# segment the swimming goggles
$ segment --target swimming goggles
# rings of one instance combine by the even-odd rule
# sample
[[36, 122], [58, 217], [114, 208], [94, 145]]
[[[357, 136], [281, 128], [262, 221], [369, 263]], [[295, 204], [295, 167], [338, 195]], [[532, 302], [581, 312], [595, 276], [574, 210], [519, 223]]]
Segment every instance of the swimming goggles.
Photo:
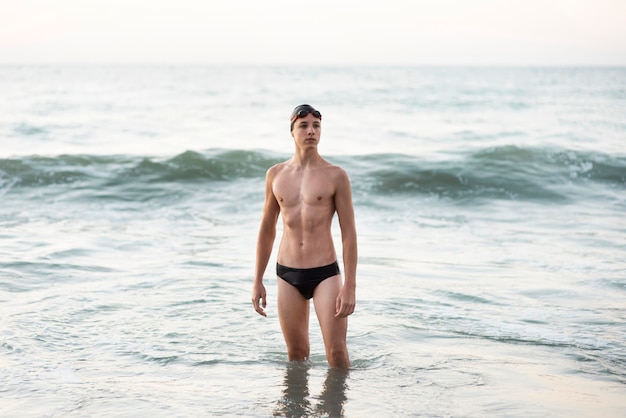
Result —
[[317, 118], [321, 119], [323, 117], [322, 116], [320, 112], [309, 105], [300, 105], [295, 108], [291, 116], [291, 122], [295, 121], [296, 119], [305, 117], [306, 115], [311, 114]]

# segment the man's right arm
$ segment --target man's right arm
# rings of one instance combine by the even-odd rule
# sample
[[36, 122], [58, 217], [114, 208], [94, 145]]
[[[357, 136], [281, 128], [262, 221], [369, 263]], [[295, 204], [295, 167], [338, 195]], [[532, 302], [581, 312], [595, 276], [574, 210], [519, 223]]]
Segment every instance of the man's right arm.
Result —
[[265, 202], [260, 226], [258, 236], [256, 251], [256, 261], [252, 295], [252, 302], [255, 309], [261, 316], [266, 316], [264, 309], [266, 306], [266, 292], [262, 282], [264, 273], [267, 267], [273, 246], [276, 234], [276, 224], [280, 212], [280, 208], [272, 190], [272, 185], [276, 170], [276, 165], [268, 170], [266, 174], [265, 197]]

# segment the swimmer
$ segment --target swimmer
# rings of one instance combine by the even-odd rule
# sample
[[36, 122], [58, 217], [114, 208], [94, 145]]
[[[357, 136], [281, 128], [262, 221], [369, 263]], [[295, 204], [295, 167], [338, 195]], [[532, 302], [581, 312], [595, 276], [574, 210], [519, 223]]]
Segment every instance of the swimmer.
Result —
[[[326, 357], [330, 367], [348, 369], [350, 364], [346, 341], [348, 318], [355, 310], [357, 250], [357, 240], [351, 188], [348, 176], [343, 169], [326, 161], [318, 152], [318, 145], [320, 141], [322, 114], [310, 105], [305, 104], [295, 107], [290, 119], [290, 128], [295, 147], [294, 155], [287, 161], [275, 165], [266, 172], [265, 199], [256, 250], [256, 262], [252, 293], [252, 302], [255, 310], [262, 316], [266, 316], [266, 292], [263, 282], [263, 276], [267, 267], [276, 235], [277, 218], [282, 214], [283, 232], [278, 251], [276, 271], [278, 287], [277, 310], [290, 361], [305, 361], [310, 357], [309, 326], [310, 298], [313, 300], [325, 347]], [[342, 279], [331, 232], [332, 220], [336, 212], [341, 231], [344, 275]]]

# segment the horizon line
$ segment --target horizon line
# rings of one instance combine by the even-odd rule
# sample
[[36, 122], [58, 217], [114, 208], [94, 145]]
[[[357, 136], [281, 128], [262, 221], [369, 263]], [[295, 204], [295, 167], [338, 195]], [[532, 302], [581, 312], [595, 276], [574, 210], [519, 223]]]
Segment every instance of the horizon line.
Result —
[[424, 63], [403, 63], [399, 62], [379, 63], [358, 62], [352, 63], [317, 63], [313, 65], [292, 63], [230, 62], [195, 62], [141, 61], [106, 61], [98, 62], [76, 61], [52, 62], [27, 62], [14, 61], [10, 62], [0, 62], [0, 66], [119, 66], [192, 66], [257, 67], [288, 67], [298, 68], [309, 67], [313, 68], [336, 67], [398, 67], [443, 68], [626, 68], [626, 63], [619, 64], [615, 63], [568, 63], [556, 64], [552, 63], [510, 64], [499, 63], [471, 64], [454, 63], [446, 64]]

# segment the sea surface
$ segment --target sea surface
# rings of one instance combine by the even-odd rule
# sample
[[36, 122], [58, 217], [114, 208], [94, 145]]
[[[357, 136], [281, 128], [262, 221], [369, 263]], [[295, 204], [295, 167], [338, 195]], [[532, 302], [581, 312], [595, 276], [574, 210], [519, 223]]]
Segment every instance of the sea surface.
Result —
[[[491, 68], [105, 65], [0, 66], [0, 417], [198, 417], [203, 416], [488, 417], [623, 417], [626, 410], [626, 68]], [[356, 311], [349, 319], [348, 341], [352, 367], [347, 373], [328, 368], [315, 315], [311, 315], [311, 359], [305, 363], [288, 363], [276, 312], [275, 247], [265, 278], [268, 295], [267, 319], [255, 314], [250, 301], [256, 238], [263, 202], [264, 173], [271, 165], [289, 158], [294, 149], [288, 119], [294, 105], [310, 103], [323, 113], [322, 156], [347, 170], [352, 184], [359, 243]], [[335, 220], [333, 232], [341, 264], [340, 230]]]

